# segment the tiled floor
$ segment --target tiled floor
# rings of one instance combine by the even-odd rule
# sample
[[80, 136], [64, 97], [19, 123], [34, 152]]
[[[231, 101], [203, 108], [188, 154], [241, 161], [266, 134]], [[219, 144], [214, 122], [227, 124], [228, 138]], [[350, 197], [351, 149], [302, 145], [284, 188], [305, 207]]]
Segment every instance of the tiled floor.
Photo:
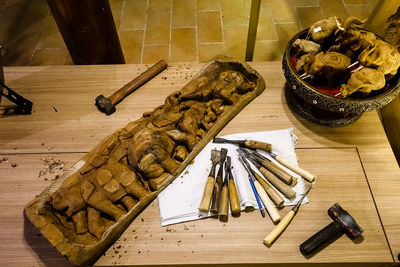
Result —
[[[218, 55], [225, 55], [244, 60], [251, 0], [109, 0], [125, 57], [127, 63], [153, 63], [162, 57], [170, 62], [205, 62]], [[2, 53], [5, 65], [40, 65], [73, 64], [45, 0], [0, 0], [0, 43], [3, 47]], [[254, 61], [281, 60], [282, 51], [287, 41], [297, 32], [317, 20], [331, 16], [347, 17], [352, 16], [367, 18], [378, 0], [262, 0], [255, 51]]]

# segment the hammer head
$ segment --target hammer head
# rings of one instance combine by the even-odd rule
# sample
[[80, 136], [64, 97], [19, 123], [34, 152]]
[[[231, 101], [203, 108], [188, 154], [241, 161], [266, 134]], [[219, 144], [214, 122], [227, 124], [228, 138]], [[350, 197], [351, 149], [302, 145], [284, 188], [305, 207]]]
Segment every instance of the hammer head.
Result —
[[342, 227], [344, 232], [349, 238], [354, 239], [358, 237], [363, 231], [363, 229], [359, 226], [351, 215], [346, 211], [337, 203], [336, 203], [331, 207], [330, 207], [328, 211], [328, 215], [335, 221], [339, 223]]
[[99, 110], [109, 115], [115, 112], [116, 110], [115, 106], [111, 103], [110, 99], [103, 96], [104, 95], [100, 95], [95, 98], [96, 104]]

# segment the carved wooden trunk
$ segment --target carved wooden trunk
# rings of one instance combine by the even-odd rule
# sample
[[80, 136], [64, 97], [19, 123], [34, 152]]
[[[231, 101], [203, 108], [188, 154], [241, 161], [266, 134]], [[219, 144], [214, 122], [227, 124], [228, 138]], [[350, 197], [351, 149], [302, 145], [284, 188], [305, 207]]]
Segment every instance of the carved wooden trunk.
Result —
[[167, 186], [175, 179], [203, 148], [223, 127], [265, 88], [264, 79], [246, 64], [224, 61], [215, 61], [206, 65], [197, 76], [180, 90], [174, 92], [167, 97], [164, 105], [158, 107], [152, 112], [144, 113], [143, 117], [114, 132], [87, 154], [59, 179], [48, 187], [25, 207], [25, 213], [29, 219], [55, 247], [75, 265], [91, 264], [111, 245], [115, 242], [135, 217]]

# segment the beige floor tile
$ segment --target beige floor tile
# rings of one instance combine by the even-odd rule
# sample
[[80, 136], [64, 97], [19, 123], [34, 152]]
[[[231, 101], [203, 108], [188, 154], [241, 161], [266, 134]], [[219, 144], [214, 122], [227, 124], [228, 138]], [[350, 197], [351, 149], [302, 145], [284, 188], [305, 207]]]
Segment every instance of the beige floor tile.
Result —
[[370, 15], [372, 11], [372, 9], [369, 4], [358, 4], [352, 5], [354, 4], [350, 4], [346, 5], [348, 12], [350, 16], [355, 16], [361, 19], [367, 19]]
[[257, 33], [256, 40], [276, 40], [277, 38], [275, 27], [272, 20], [272, 15], [269, 6], [265, 5], [262, 5], [260, 10], [258, 27], [257, 29]]
[[221, 26], [220, 13], [216, 11], [210, 11], [208, 12], [198, 12], [197, 15], [198, 42], [200, 43], [217, 42], [223, 42]]
[[26, 5], [30, 3], [26, 0], [18, 1], [4, 1], [1, 7], [0, 14], [0, 43], [4, 46], [10, 41], [15, 34], [18, 27], [24, 14], [24, 10]]
[[15, 31], [14, 30], [20, 22], [21, 16], [17, 14], [10, 13], [6, 11], [0, 11], [0, 26], [1, 24], [0, 31], [0, 42], [2, 45], [6, 45], [11, 39], [13, 36]]
[[374, 8], [376, 5], [380, 0], [371, 0], [367, 1], [369, 2], [372, 8]]
[[250, 8], [246, 8], [245, 3], [243, 0], [221, 0], [222, 17], [224, 26], [227, 25], [231, 26], [232, 25], [247, 25], [249, 20], [250, 12]]
[[126, 0], [125, 3], [122, 13], [120, 28], [120, 30], [136, 29], [140, 28], [144, 28], [145, 24], [146, 11], [147, 7], [147, 0]]
[[368, 0], [343, 0], [346, 5], [349, 4], [368, 4]]
[[2, 10], [5, 5], [7, 1], [8, 0], [0, 0], [0, 10]]
[[116, 27], [117, 31], [119, 29], [121, 21], [121, 18], [123, 6], [124, 0], [109, 0], [109, 2], [114, 20]]
[[40, 36], [38, 43], [36, 48], [65, 48], [65, 44], [60, 32], [54, 19], [51, 15], [46, 20], [46, 26], [45, 24], [44, 30]]
[[[149, 4], [148, 9], [149, 12], [158, 11], [162, 11], [166, 12], [167, 11], [169, 12], [171, 9], [171, 1], [169, 0], [149, 0]], [[136, 0], [132, 0], [130, 1], [134, 1]]]
[[219, 2], [216, 0], [197, 0], [196, 2], [196, 6], [197, 10], [219, 10]]
[[119, 37], [122, 49], [124, 54], [125, 60], [127, 64], [134, 63], [140, 63], [141, 61], [142, 46], [143, 38], [143, 30], [130, 30], [126, 31], [120, 31], [119, 33]]
[[156, 11], [152, 12], [148, 12], [147, 17], [147, 23], [145, 35], [145, 44], [168, 44], [170, 36], [170, 12], [160, 11], [161, 12]]
[[52, 65], [64, 65], [65, 59], [65, 54], [63, 49], [59, 48], [48, 48], [44, 49], [36, 49], [33, 54], [32, 59], [30, 63], [31, 66]]
[[227, 56], [233, 57], [239, 60], [244, 60], [245, 58], [245, 52], [246, 48], [247, 36], [248, 27], [246, 26], [225, 26], [224, 29], [225, 42], [226, 52]]
[[199, 62], [206, 62], [210, 61], [216, 57], [223, 56], [227, 55], [226, 54], [225, 52], [225, 48], [224, 44], [214, 43], [216, 44], [199, 44], [198, 46], [198, 50]]
[[173, 0], [172, 21], [172, 27], [188, 27], [195, 26], [195, 0]]
[[268, 2], [271, 7], [271, 8], [273, 19], [275, 23], [292, 22], [297, 22], [297, 13], [295, 8], [292, 4], [290, 0], [268, 0]]
[[298, 6], [309, 6], [307, 7], [316, 6], [320, 6], [319, 0], [291, 0], [292, 4], [297, 7]]
[[257, 62], [258, 61], [278, 61], [282, 59], [282, 53], [278, 41], [256, 41], [255, 49], [254, 54], [253, 61]]
[[296, 23], [283, 23], [281, 24], [275, 24], [279, 41], [287, 41], [289, 40], [296, 34], [300, 31], [300, 26]]
[[169, 46], [167, 45], [155, 45], [153, 46], [144, 46], [143, 55], [143, 59], [142, 63], [145, 64], [153, 64], [157, 63], [160, 59], [165, 59], [168, 63], [169, 59], [169, 55], [168, 57], [169, 51]]
[[24, 14], [18, 27], [16, 30], [16, 34], [20, 35], [24, 35], [29, 33], [38, 32], [42, 31], [46, 21], [46, 17], [50, 14], [49, 8], [45, 0], [31, 0], [24, 10]]
[[298, 7], [297, 10], [302, 28], [304, 29], [310, 26], [315, 22], [324, 18], [323, 13], [322, 15], [321, 8], [319, 7]]
[[3, 64], [6, 66], [29, 66], [30, 62], [39, 37], [39, 33], [28, 33], [24, 35], [19, 35], [14, 38], [9, 44], [5, 53]]
[[74, 63], [67, 49], [65, 49], [64, 52], [64, 65], [74, 65]]
[[197, 62], [196, 47], [196, 33], [194, 28], [176, 28], [172, 29], [171, 36], [171, 45], [170, 50], [171, 48], [170, 56], [171, 54], [170, 62]]
[[321, 7], [322, 11], [326, 18], [330, 17], [337, 16], [343, 19], [347, 18], [349, 16], [347, 11], [344, 5], [342, 0], [320, 0]]

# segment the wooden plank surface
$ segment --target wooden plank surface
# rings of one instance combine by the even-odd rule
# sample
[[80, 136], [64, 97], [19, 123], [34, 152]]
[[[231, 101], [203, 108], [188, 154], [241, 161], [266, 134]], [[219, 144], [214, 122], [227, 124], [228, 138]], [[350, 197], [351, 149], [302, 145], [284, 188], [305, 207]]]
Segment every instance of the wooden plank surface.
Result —
[[[283, 90], [285, 82], [279, 62], [250, 64], [262, 74], [266, 82], [266, 91], [251, 103], [222, 130], [221, 134], [240, 132], [273, 130], [293, 127], [298, 138], [297, 151], [300, 165], [319, 176], [317, 188], [310, 193], [311, 202], [303, 207], [289, 228], [270, 250], [260, 242], [272, 227], [271, 223], [254, 212], [243, 214], [239, 219], [232, 219], [224, 226], [215, 220], [209, 219], [185, 224], [180, 224], [166, 228], [160, 227], [158, 208], [155, 202], [144, 211], [125, 232], [115, 247], [110, 249], [96, 264], [103, 265], [115, 263], [128, 264], [214, 263], [220, 261], [225, 263], [300, 262], [393, 262], [400, 250], [400, 209], [400, 172], [376, 112], [365, 113], [358, 122], [343, 128], [327, 128], [307, 122], [291, 112], [286, 104]], [[104, 138], [119, 128], [140, 117], [143, 112], [152, 110], [163, 103], [166, 96], [186, 84], [202, 66], [201, 64], [175, 64], [134, 93], [117, 106], [117, 112], [110, 116], [100, 113], [94, 105], [94, 98], [100, 94], [109, 95], [148, 67], [143, 65], [86, 66], [18, 67], [5, 68], [6, 83], [34, 103], [33, 114], [29, 116], [13, 116], [0, 118], [0, 153], [9, 159], [9, 163], [0, 163], [0, 204], [2, 213], [6, 216], [0, 223], [0, 262], [19, 266], [29, 263], [36, 265], [51, 263], [66, 264], [65, 260], [40, 236], [29, 222], [25, 222], [22, 213], [23, 206], [50, 183], [37, 177], [41, 167], [40, 159], [50, 153], [62, 153], [57, 155], [72, 164]], [[342, 237], [322, 252], [307, 260], [298, 251], [298, 245], [317, 230], [329, 222], [327, 210], [336, 201], [351, 213], [365, 230], [364, 240], [356, 245], [346, 237]], [[14, 169], [10, 164], [14, 157], [17, 165]]]
[[[303, 160], [305, 168], [312, 169], [319, 178], [316, 187], [309, 193], [310, 203], [302, 206], [299, 213], [287, 229], [271, 248], [264, 247], [262, 240], [274, 225], [268, 218], [262, 218], [258, 211], [244, 213], [238, 218], [231, 217], [225, 224], [213, 218], [161, 227], [157, 200], [137, 217], [115, 244], [95, 264], [99, 266], [114, 264], [128, 265], [143, 264], [180, 264], [245, 263], [346, 262], [390, 262], [392, 259], [355, 147], [337, 149], [297, 149], [297, 156]], [[62, 153], [58, 154], [1, 155], [8, 158], [8, 162], [0, 163], [0, 171], [3, 177], [1, 189], [0, 204], [3, 216], [0, 222], [0, 252], [2, 265], [24, 266], [28, 263], [35, 265], [46, 264], [69, 265], [67, 261], [55, 250], [23, 216], [23, 208], [33, 195], [40, 193], [45, 186], [49, 185], [56, 174], [39, 177], [40, 170], [44, 168], [42, 159], [51, 158], [65, 162], [66, 166], [70, 166], [81, 157], [84, 153]], [[344, 236], [310, 259], [305, 259], [298, 250], [298, 245], [315, 232], [331, 222], [326, 210], [336, 201], [351, 213], [364, 230], [363, 240], [355, 242]], [[326, 160], [338, 157], [347, 162], [352, 162], [352, 166], [344, 166], [338, 161]], [[287, 208], [279, 212], [283, 215], [287, 212]], [[17, 166], [11, 167], [14, 162]]]

